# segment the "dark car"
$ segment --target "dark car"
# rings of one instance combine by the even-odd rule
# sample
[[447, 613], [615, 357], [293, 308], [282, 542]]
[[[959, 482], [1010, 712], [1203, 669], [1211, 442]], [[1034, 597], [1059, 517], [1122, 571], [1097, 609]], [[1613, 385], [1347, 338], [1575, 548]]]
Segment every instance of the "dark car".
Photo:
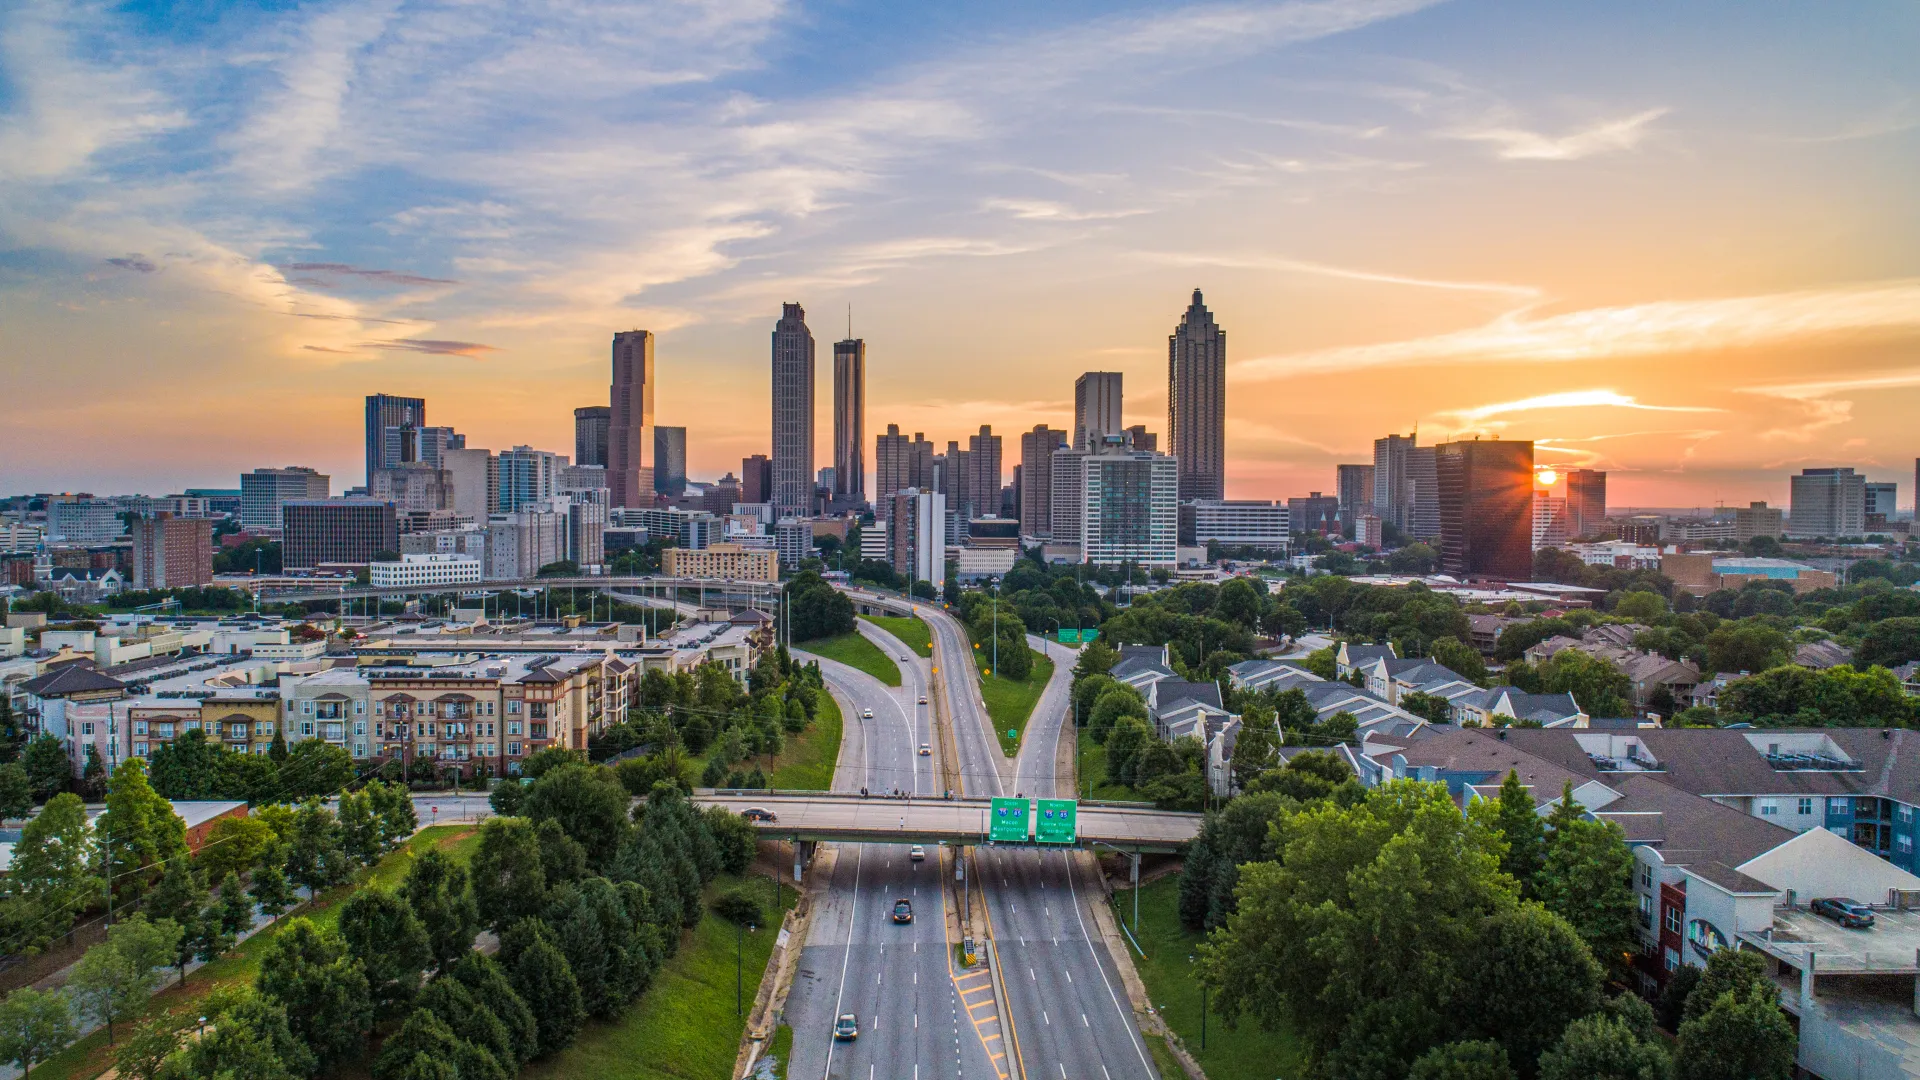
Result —
[[858, 1029], [855, 1015], [850, 1013], [840, 1015], [837, 1019], [833, 1029], [833, 1038], [837, 1041], [850, 1041], [858, 1038]]
[[777, 816], [771, 811], [762, 807], [749, 807], [741, 810], [741, 817], [751, 821], [761, 821], [771, 823], [777, 822]]
[[1875, 916], [1869, 907], [1851, 898], [1817, 898], [1811, 902], [1811, 910], [1816, 914], [1831, 919], [1845, 927], [1863, 929], [1872, 927], [1875, 923]]
[[895, 923], [911, 923], [913, 919], [912, 905], [908, 899], [897, 899], [894, 905], [892, 917]]

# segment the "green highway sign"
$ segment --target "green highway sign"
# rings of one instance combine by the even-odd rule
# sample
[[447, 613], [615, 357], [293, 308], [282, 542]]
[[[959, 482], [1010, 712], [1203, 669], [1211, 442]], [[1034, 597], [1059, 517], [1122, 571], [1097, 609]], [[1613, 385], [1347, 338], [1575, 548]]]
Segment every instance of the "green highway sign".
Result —
[[1076, 800], [1042, 799], [1038, 801], [1038, 811], [1035, 821], [1035, 838], [1038, 843], [1071, 844], [1077, 842], [1077, 804]]
[[1029, 838], [1031, 819], [1029, 799], [997, 798], [991, 800], [989, 838], [993, 842], [1026, 843]]
[[1060, 643], [1076, 643], [1080, 641], [1081, 633], [1080, 629], [1063, 629], [1058, 630], [1057, 638]]

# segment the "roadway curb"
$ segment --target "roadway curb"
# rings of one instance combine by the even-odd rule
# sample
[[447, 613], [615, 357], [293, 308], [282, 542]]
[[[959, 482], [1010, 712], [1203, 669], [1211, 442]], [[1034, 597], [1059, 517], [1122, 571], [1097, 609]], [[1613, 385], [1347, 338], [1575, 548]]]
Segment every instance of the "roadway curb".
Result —
[[1077, 857], [1090, 862], [1093, 875], [1099, 883], [1102, 893], [1101, 902], [1092, 905], [1094, 917], [1126, 989], [1136, 1022], [1143, 1035], [1159, 1035], [1190, 1080], [1206, 1080], [1205, 1072], [1186, 1049], [1178, 1034], [1172, 1031], [1153, 1008], [1147, 991], [1138, 974], [1129, 942], [1122, 934], [1111, 907], [1114, 889], [1094, 856], [1087, 852], [1078, 852]]
[[816, 848], [816, 856], [799, 890], [799, 897], [794, 908], [783, 916], [781, 932], [786, 935], [786, 944], [775, 946], [765, 969], [743, 1032], [732, 1076], [741, 1080], [749, 1076], [761, 1051], [770, 1045], [775, 1029], [782, 1018], [785, 1005], [810, 926], [815, 887], [822, 869], [830, 872], [834, 857], [828, 848]]

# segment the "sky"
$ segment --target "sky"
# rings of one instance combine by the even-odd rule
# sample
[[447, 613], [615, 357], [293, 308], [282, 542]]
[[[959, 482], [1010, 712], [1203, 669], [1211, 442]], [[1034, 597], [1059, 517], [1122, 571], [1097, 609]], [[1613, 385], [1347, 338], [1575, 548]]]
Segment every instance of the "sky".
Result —
[[335, 492], [362, 481], [362, 398], [375, 391], [426, 397], [429, 417], [494, 450], [522, 444], [571, 453], [573, 407], [606, 402], [611, 334], [636, 327], [656, 332], [657, 423], [688, 427], [690, 474], [712, 479], [770, 445], [769, 336], [783, 302], [802, 302], [820, 348], [816, 466], [831, 463], [831, 343], [851, 330], [868, 343], [868, 443], [891, 422], [945, 444], [991, 423], [1017, 461], [1019, 431], [1071, 425], [1073, 379], [1087, 369], [1124, 372], [1127, 422], [1166, 432], [1166, 339], [1197, 287], [1228, 334], [1228, 496], [1272, 499], [1334, 489], [1334, 464], [1369, 460], [1373, 438], [1417, 429], [1423, 444], [1476, 435], [1535, 440], [1540, 464], [1607, 469], [1614, 506], [1783, 504], [1790, 472], [1849, 464], [1913, 497], [1920, 333], [1920, 6], [1899, 2], [1550, 4], [1358, 0], [1262, 3], [784, 3], [779, 0], [580, 4], [577, 0], [101, 3], [12, 0], [0, 21], [0, 491], [164, 492], [236, 485], [241, 470], [300, 463], [333, 473]]

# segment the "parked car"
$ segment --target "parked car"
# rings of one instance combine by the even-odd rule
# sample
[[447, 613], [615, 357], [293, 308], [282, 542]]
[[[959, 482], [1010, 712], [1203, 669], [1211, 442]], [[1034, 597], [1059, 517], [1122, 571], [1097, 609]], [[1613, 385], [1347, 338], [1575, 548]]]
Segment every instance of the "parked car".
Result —
[[919, 845], [912, 845], [910, 848], [909, 857], [911, 861], [923, 861], [925, 858], [925, 851], [923, 846]]
[[777, 822], [777, 817], [774, 812], [762, 807], [749, 807], [741, 810], [741, 817], [751, 821], [762, 821], [770, 823]]
[[893, 907], [892, 919], [896, 923], [911, 923], [913, 919], [912, 907], [910, 901], [905, 898], [897, 899]]
[[839, 1014], [833, 1029], [833, 1037], [835, 1041], [851, 1041], [857, 1039], [858, 1035], [857, 1019], [853, 1013]]
[[1852, 899], [1842, 897], [1838, 898], [1815, 898], [1810, 906], [1814, 913], [1830, 919], [1845, 927], [1862, 929], [1871, 928], [1875, 923], [1875, 916], [1868, 906]]

